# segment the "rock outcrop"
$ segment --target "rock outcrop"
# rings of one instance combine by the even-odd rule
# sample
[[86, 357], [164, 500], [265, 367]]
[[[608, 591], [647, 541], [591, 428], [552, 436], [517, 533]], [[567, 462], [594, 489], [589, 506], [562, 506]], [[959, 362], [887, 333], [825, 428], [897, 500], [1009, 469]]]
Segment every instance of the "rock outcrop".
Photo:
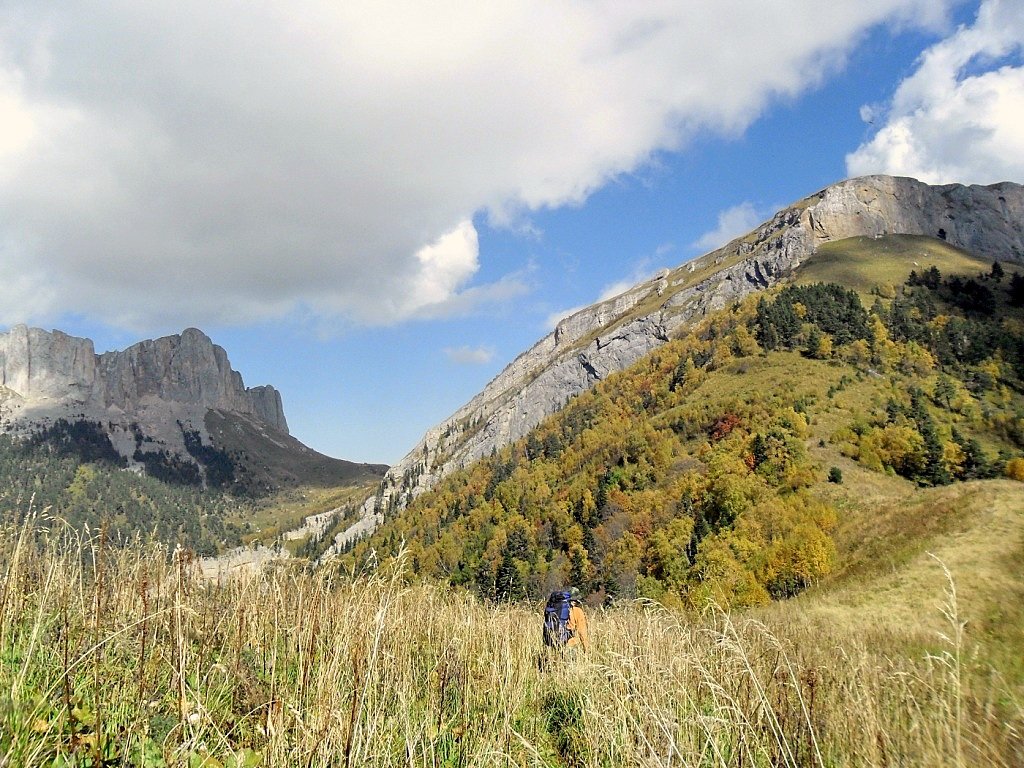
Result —
[[425, 435], [418, 445], [387, 473], [377, 494], [365, 503], [360, 520], [336, 538], [337, 548], [373, 530], [384, 514], [402, 509], [415, 496], [434, 486], [441, 477], [524, 435], [547, 416], [609, 374], [629, 366], [695, 320], [750, 293], [762, 290], [783, 280], [812, 255], [820, 244], [855, 236], [906, 234], [936, 237], [985, 258], [1024, 263], [1024, 187], [1009, 182], [985, 187], [956, 185], [930, 186], [909, 178], [871, 176], [843, 181], [783, 210], [749, 234], [709, 254], [638, 285], [616, 297], [575, 313], [506, 367], [479, 395]]
[[204, 442], [209, 443], [203, 419], [213, 409], [247, 416], [282, 433], [289, 432], [279, 392], [269, 386], [246, 388], [239, 373], [231, 369], [226, 352], [198, 329], [188, 329], [181, 334], [141, 342], [123, 350], [96, 355], [92, 340], [20, 325], [0, 335], [0, 384], [3, 388], [2, 422], [15, 428], [27, 428], [59, 418], [84, 418], [122, 427], [120, 442], [112, 436], [118, 449], [129, 458], [135, 446], [123, 438], [129, 425], [138, 424], [150, 442], [177, 452], [182, 449], [182, 426], [199, 433]]

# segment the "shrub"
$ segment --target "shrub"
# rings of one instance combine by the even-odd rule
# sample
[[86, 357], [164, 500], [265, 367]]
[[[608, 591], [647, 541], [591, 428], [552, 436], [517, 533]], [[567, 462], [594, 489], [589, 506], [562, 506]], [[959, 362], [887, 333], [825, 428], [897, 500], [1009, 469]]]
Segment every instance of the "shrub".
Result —
[[843, 484], [843, 477], [842, 472], [840, 468], [836, 466], [832, 466], [829, 471], [828, 476], [828, 482], [836, 484]]
[[1008, 478], [1022, 482], [1024, 482], [1024, 458], [1014, 458], [1007, 462], [1004, 470], [1005, 474]]

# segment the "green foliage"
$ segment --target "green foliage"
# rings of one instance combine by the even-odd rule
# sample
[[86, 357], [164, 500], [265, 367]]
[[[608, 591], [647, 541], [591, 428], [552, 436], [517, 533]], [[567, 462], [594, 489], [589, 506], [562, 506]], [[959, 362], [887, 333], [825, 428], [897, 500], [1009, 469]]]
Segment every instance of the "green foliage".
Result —
[[231, 489], [235, 484], [234, 463], [226, 451], [203, 443], [198, 432], [193, 430], [188, 430], [179, 422], [186, 450], [203, 467], [206, 481], [210, 487], [221, 489]]
[[832, 466], [829, 471], [828, 476], [828, 482], [836, 484], [843, 484], [843, 474], [841, 469], [836, 466]]
[[98, 423], [82, 420], [72, 422], [62, 418], [49, 425], [41, 427], [33, 432], [26, 441], [27, 447], [63, 457], [72, 457], [83, 462], [103, 462], [116, 467], [125, 467], [127, 463], [114, 447], [109, 437]]
[[858, 339], [870, 339], [868, 317], [856, 293], [836, 284], [812, 284], [784, 287], [773, 300], [762, 299], [758, 302], [756, 318], [757, 340], [766, 349], [794, 349], [807, 345], [811, 357], [828, 356], [820, 354], [821, 336], [827, 333], [836, 344], [845, 344]]
[[34, 510], [47, 510], [44, 525], [58, 517], [74, 528], [105, 526], [110, 541], [121, 542], [152, 535], [164, 542], [181, 543], [205, 555], [240, 544], [244, 531], [227, 519], [244, 516], [244, 505], [222, 494], [203, 490], [200, 486], [165, 482], [157, 477], [125, 469], [120, 455], [102, 450], [109, 440], [103, 432], [85, 422], [59, 426], [59, 422], [45, 434], [38, 433], [29, 439], [18, 441], [7, 435], [0, 436], [0, 515], [7, 519], [25, 512], [31, 503]]

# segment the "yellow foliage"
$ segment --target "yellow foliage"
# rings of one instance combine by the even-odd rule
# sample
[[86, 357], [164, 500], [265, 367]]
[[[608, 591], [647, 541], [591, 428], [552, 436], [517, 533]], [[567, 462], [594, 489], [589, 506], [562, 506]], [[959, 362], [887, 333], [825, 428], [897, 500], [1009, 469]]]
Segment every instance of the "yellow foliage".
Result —
[[865, 367], [870, 364], [871, 358], [871, 348], [865, 340], [861, 339], [857, 339], [841, 348], [840, 355], [846, 361], [858, 367]]
[[942, 462], [948, 471], [955, 476], [959, 475], [965, 458], [964, 452], [960, 445], [954, 442], [943, 442]]
[[823, 333], [820, 337], [815, 352], [815, 356], [819, 359], [826, 359], [832, 356], [833, 352], [833, 340], [831, 335]]
[[740, 325], [733, 331], [733, 352], [738, 356], [751, 356], [760, 354], [762, 350], [755, 337], [751, 334], [746, 325]]
[[1005, 468], [1005, 476], [1016, 481], [1024, 482], [1024, 458], [1015, 458], [1008, 461]]
[[889, 424], [883, 428], [872, 430], [861, 437], [859, 461], [872, 469], [879, 471], [883, 468], [879, 464], [891, 467], [900, 474], [913, 474], [921, 467], [924, 459], [924, 441], [921, 435], [912, 427], [894, 424]]
[[704, 608], [709, 603], [725, 608], [759, 605], [770, 602], [769, 594], [737, 556], [734, 545], [743, 550], [743, 543], [736, 540], [731, 531], [718, 536], [709, 537], [703, 542], [695, 563], [695, 569], [699, 575], [699, 580], [687, 593], [688, 602], [695, 608]]
[[935, 368], [935, 359], [931, 352], [914, 341], [902, 346], [902, 356], [899, 367], [904, 373], [926, 376]]

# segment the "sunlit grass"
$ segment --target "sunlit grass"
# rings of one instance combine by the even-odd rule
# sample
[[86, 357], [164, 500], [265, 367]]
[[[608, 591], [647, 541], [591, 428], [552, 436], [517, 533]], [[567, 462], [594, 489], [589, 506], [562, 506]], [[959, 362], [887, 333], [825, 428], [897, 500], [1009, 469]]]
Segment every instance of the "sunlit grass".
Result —
[[842, 616], [830, 620], [815, 612], [813, 595], [754, 614], [687, 617], [638, 603], [591, 612], [595, 647], [590, 656], [539, 662], [539, 608], [528, 605], [489, 606], [461, 591], [410, 582], [400, 566], [356, 577], [324, 570], [313, 574], [283, 567], [218, 586], [197, 580], [190, 555], [147, 544], [119, 551], [103, 545], [101, 536], [36, 531], [30, 523], [0, 530], [0, 764], [14, 766], [86, 765], [277, 766], [399, 765], [666, 766], [801, 765], [1014, 765], [1021, 749], [1019, 692], [976, 658], [970, 607], [934, 559], [921, 566], [921, 588], [933, 598], [916, 606], [920, 626], [888, 625], [877, 615], [870, 633], [857, 623], [858, 609], [837, 602]]
[[907, 235], [889, 235], [878, 238], [854, 237], [821, 244], [812, 258], [801, 265], [797, 274], [797, 283], [836, 282], [857, 292], [867, 307], [875, 301], [871, 290], [884, 286], [900, 286], [912, 270], [921, 275], [929, 266], [935, 266], [944, 277], [955, 275], [970, 277], [989, 270], [992, 264], [934, 237]]

